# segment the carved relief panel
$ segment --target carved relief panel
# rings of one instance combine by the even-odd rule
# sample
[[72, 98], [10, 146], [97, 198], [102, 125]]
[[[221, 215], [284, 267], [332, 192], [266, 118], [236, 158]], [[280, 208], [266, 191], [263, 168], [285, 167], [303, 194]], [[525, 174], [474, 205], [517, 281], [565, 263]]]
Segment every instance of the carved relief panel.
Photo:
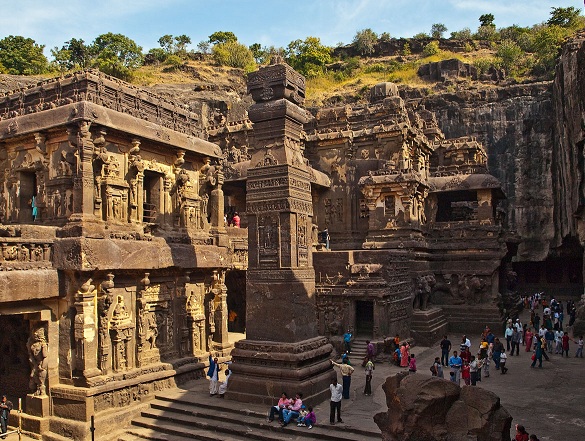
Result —
[[277, 265], [280, 245], [279, 240], [279, 219], [277, 214], [266, 214], [258, 216], [258, 243], [259, 263], [262, 265]]

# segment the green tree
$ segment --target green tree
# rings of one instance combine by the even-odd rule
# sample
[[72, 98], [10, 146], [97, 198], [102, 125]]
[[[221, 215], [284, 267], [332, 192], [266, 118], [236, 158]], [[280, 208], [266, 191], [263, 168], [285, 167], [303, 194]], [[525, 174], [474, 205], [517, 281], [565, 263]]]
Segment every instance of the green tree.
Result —
[[0, 40], [0, 63], [9, 74], [18, 75], [32, 75], [46, 73], [49, 69], [49, 64], [47, 59], [43, 53], [44, 45], [38, 45], [33, 39], [20, 36], [13, 36], [11, 35]]
[[136, 44], [133, 40], [121, 34], [107, 33], [99, 36], [95, 39], [90, 48], [91, 53], [95, 55], [95, 59], [93, 65], [106, 73], [122, 79], [130, 79], [134, 70], [142, 65], [143, 59], [142, 48]]
[[407, 42], [405, 42], [403, 47], [402, 54], [403, 56], [407, 56], [411, 55], [411, 48], [409, 43]]
[[329, 47], [322, 45], [319, 38], [310, 36], [303, 40], [299, 39], [289, 43], [285, 51], [287, 62], [295, 69], [309, 78], [318, 76], [324, 73], [326, 64], [331, 63], [331, 50]]
[[496, 28], [494, 22], [495, 18], [493, 14], [489, 13], [490, 14], [484, 14], [479, 17], [480, 25], [481, 26], [488, 26]]
[[467, 28], [464, 28], [459, 31], [451, 32], [450, 37], [453, 40], [470, 40], [472, 37], [472, 33], [470, 29], [471, 28], [465, 27]]
[[260, 43], [255, 43], [249, 46], [249, 50], [251, 51], [256, 62], [257, 63], [261, 63], [264, 57], [264, 52]]
[[212, 45], [218, 44], [237, 41], [237, 37], [236, 36], [233, 32], [225, 31], [217, 31], [210, 35], [208, 40], [210, 44], [214, 44]]
[[548, 25], [554, 25], [568, 28], [572, 28], [578, 23], [578, 19], [581, 14], [579, 9], [572, 6], [570, 7], [552, 7], [549, 20], [547, 22]]
[[166, 34], [158, 39], [158, 42], [162, 49], [168, 54], [174, 53], [173, 52], [173, 36], [169, 34]]
[[378, 36], [372, 29], [368, 28], [357, 32], [353, 39], [353, 44], [357, 51], [362, 55], [368, 55], [373, 54], [375, 50], [375, 46], [378, 40]]
[[391, 37], [390, 33], [386, 32], [383, 32], [379, 37], [380, 41], [385, 42], [389, 42], [391, 41]]
[[177, 54], [185, 54], [187, 45], [191, 44], [191, 42], [192, 42], [190, 37], [184, 34], [181, 35], [173, 37], [175, 42], [174, 47], [174, 53]]
[[215, 44], [212, 49], [213, 58], [219, 65], [240, 68], [248, 72], [255, 70], [256, 66], [252, 52], [244, 45], [235, 41], [225, 41], [227, 42]]
[[202, 53], [204, 54], [208, 54], [210, 50], [210, 44], [208, 41], [202, 40], [197, 45], [198, 50]]
[[556, 60], [560, 52], [561, 46], [564, 39], [568, 34], [567, 29], [563, 27], [555, 25], [548, 26], [544, 25], [535, 28], [532, 35], [531, 48], [534, 53], [536, 58], [535, 67], [535, 73], [552, 73], [556, 64]]
[[439, 43], [436, 41], [430, 41], [423, 49], [423, 55], [426, 57], [438, 54], [440, 52]]
[[475, 36], [475, 38], [479, 40], [490, 41], [497, 39], [497, 32], [495, 26], [487, 25], [485, 26], [480, 26]]
[[432, 38], [438, 39], [442, 38], [444, 33], [447, 32], [447, 28], [444, 24], [440, 23], [436, 23], [432, 25], [431, 30], [431, 34]]
[[415, 40], [425, 40], [430, 38], [430, 37], [427, 33], [421, 32], [416, 34], [412, 37]]
[[501, 66], [505, 69], [508, 74], [514, 74], [518, 72], [519, 63], [524, 55], [524, 52], [517, 43], [510, 39], [506, 39], [501, 42], [497, 47], [496, 53], [496, 57], [501, 61]]
[[61, 49], [55, 48], [51, 50], [51, 54], [53, 57], [55, 62], [61, 70], [81, 69], [89, 67], [92, 61], [92, 56], [90, 52], [90, 48], [86, 45], [83, 39], [77, 39], [73, 38], [70, 40], [65, 42]]

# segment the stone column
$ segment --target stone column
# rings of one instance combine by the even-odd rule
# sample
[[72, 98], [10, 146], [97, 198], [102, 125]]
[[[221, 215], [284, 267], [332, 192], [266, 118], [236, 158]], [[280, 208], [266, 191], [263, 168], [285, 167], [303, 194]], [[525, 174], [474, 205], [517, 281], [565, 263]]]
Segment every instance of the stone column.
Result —
[[75, 350], [75, 369], [87, 379], [102, 374], [98, 367], [98, 324], [96, 314], [96, 292], [95, 287], [92, 283], [92, 279], [88, 279], [84, 284], [82, 284], [76, 295], [75, 307], [76, 313], [74, 324]]
[[92, 135], [90, 131], [91, 122], [87, 121], [80, 121], [77, 127], [69, 130], [69, 139], [73, 145], [77, 146], [77, 165], [73, 180], [74, 184], [73, 195], [73, 213], [70, 220], [78, 221], [95, 219], [94, 210], [94, 198], [95, 186], [93, 168], [94, 145], [91, 137]]
[[248, 89], [256, 103], [249, 109], [249, 116], [254, 124], [254, 134], [257, 142], [248, 172], [247, 192], [248, 246], [249, 259], [246, 290], [246, 339], [235, 344], [228, 397], [240, 401], [270, 403], [284, 390], [304, 393], [304, 398], [315, 402], [328, 398], [330, 380], [334, 376], [329, 359], [332, 348], [325, 337], [318, 336], [315, 297], [315, 278], [310, 240], [313, 212], [311, 193], [310, 169], [306, 164], [300, 139], [307, 112], [299, 106], [304, 102], [305, 79], [286, 64], [273, 60], [272, 64], [248, 75]]
[[223, 355], [227, 355], [232, 347], [229, 341], [228, 330], [228, 318], [227, 295], [227, 288], [225, 284], [225, 270], [213, 270], [213, 279], [211, 291], [214, 295], [213, 304], [214, 302], [214, 314], [215, 332], [213, 338], [213, 349]]

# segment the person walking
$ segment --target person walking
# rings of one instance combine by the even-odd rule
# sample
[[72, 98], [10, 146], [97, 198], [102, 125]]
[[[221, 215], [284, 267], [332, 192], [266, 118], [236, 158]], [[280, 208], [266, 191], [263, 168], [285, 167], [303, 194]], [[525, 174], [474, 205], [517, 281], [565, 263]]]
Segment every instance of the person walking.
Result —
[[442, 368], [443, 366], [439, 357], [435, 357], [434, 363], [431, 367], [432, 376], [435, 376], [439, 378], [444, 378], [444, 374]]
[[511, 353], [512, 357], [514, 355], [514, 351], [516, 351], [516, 356], [519, 356], [519, 350], [522, 334], [516, 329], [514, 329], [513, 332], [511, 339]]
[[480, 366], [478, 361], [477, 361], [475, 356], [471, 356], [471, 362], [469, 363], [470, 373], [470, 377], [471, 385], [475, 387], [478, 380], [480, 370]]
[[341, 364], [335, 362], [331, 360], [332, 365], [338, 367], [340, 370], [342, 377], [343, 387], [342, 385], [343, 391], [343, 399], [349, 399], [351, 380], [351, 376], [354, 372], [354, 368], [348, 364], [346, 360]]
[[448, 362], [449, 356], [451, 349], [451, 343], [446, 334], [445, 336], [444, 334], [443, 338], [440, 343], [441, 353], [441, 365], [444, 366], [448, 366]]
[[[373, 360], [376, 351], [375, 348], [374, 344], [369, 341], [371, 340], [366, 340], [366, 351], [367, 349], [366, 356], [366, 360]], [[364, 365], [365, 367], [365, 362]]]
[[506, 374], [508, 370], [507, 366], [506, 368], [507, 356], [505, 350], [502, 350], [502, 352], [500, 356], [500, 362], [501, 374]]
[[368, 360], [365, 367], [366, 381], [364, 392], [364, 395], [369, 396], [372, 394], [371, 386], [371, 382], [373, 374], [373, 371], [375, 368], [374, 364], [372, 360]]
[[531, 365], [532, 368], [534, 368], [536, 364], [536, 361], [539, 361], [539, 368], [542, 368], [542, 356], [543, 350], [542, 346], [543, 346], [540, 341], [537, 341], [536, 347], [534, 353], [532, 357], [533, 361]]
[[495, 369], [498, 370], [500, 369], [500, 358], [501, 354], [504, 349], [504, 345], [500, 342], [499, 338], [496, 338], [494, 343], [493, 352], [493, 358], [495, 365]]
[[532, 350], [533, 337], [534, 335], [531, 328], [527, 328], [526, 332], [525, 333], [525, 351], [527, 352], [531, 352]]
[[511, 341], [513, 333], [513, 328], [512, 324], [509, 324], [505, 331], [505, 336], [507, 344], [506, 350], [510, 351], [511, 345]]
[[219, 398], [224, 398], [224, 396], [226, 392], [228, 387], [228, 383], [231, 373], [230, 369], [226, 369], [225, 374], [225, 381], [219, 385], [218, 391], [219, 395]]
[[2, 438], [5, 438], [6, 436], [8, 425], [10, 411], [13, 409], [13, 405], [11, 401], [7, 400], [6, 394], [2, 396], [0, 403], [0, 433], [2, 434]]
[[555, 354], [561, 354], [562, 356], [562, 338], [564, 335], [564, 331], [563, 333], [562, 329], [559, 329], [555, 331]]
[[566, 356], [568, 358], [569, 358], [569, 354], [568, 356], [569, 350], [569, 346], [570, 338], [568, 334], [568, 332], [567, 332], [563, 335], [562, 340], [562, 348], [561, 355], [562, 357], [564, 352]]
[[417, 372], [417, 368], [416, 364], [415, 353], [411, 354], [409, 364], [409, 374], [414, 374]]
[[582, 334], [579, 338], [579, 340], [575, 340], [574, 343], [576, 343], [578, 345], [577, 350], [575, 354], [575, 358], [579, 357], [582, 358], [583, 358], [583, 354], [584, 340]]
[[343, 335], [343, 339], [345, 348], [345, 352], [349, 354], [350, 352], [351, 354], [351, 341], [353, 337], [353, 336], [349, 329], [348, 329], [346, 333]]
[[342, 423], [343, 421], [341, 418], [341, 404], [343, 387], [338, 383], [336, 378], [334, 378], [330, 386], [331, 399], [330, 400], [330, 423], [331, 425], [335, 424], [335, 415], [337, 412], [337, 422]]
[[407, 342], [403, 342], [401, 347], [400, 348], [400, 367], [408, 367], [410, 354], [409, 353], [409, 349], [410, 347]]

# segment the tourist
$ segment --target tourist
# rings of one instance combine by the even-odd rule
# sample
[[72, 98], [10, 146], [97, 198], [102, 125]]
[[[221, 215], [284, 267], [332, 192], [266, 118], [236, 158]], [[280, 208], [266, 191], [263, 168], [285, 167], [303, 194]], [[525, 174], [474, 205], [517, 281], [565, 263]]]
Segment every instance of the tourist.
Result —
[[543, 323], [539, 329], [538, 332], [539, 337], [541, 337], [541, 338], [545, 336], [547, 330], [544, 323]]
[[495, 365], [495, 369], [498, 370], [500, 369], [500, 358], [501, 354], [504, 349], [504, 345], [500, 342], [499, 338], [496, 338], [494, 343], [493, 350], [493, 358]]
[[0, 403], [0, 433], [2, 434], [2, 438], [5, 438], [7, 430], [9, 418], [10, 411], [13, 409], [13, 405], [11, 401], [7, 400], [6, 395], [2, 395]]
[[394, 344], [393, 350], [395, 350], [399, 348], [400, 346], [400, 341], [399, 334], [396, 334], [393, 340], [393, 346]]
[[416, 363], [415, 354], [411, 354], [408, 368], [409, 366], [409, 374], [414, 374], [417, 372], [417, 368]]
[[207, 374], [210, 378], [210, 396], [214, 396], [218, 393], [219, 381], [219, 372], [221, 369], [219, 365], [218, 359], [217, 357], [212, 359], [211, 355], [209, 355], [209, 369]]
[[446, 334], [445, 336], [444, 334], [443, 339], [440, 343], [441, 353], [441, 364], [444, 366], [448, 366], [448, 362], [449, 354], [451, 350], [451, 343]]
[[[371, 340], [366, 340], [366, 351], [367, 349], [366, 356], [366, 360], [373, 360], [373, 359], [375, 355], [375, 348], [374, 344], [369, 341]], [[365, 367], [365, 362], [364, 365]]]
[[219, 398], [224, 398], [224, 396], [227, 390], [229, 378], [232, 372], [228, 369], [226, 369], [225, 374], [225, 381], [219, 385], [218, 391], [219, 395]]
[[451, 369], [451, 373], [455, 373], [455, 377], [454, 382], [459, 385], [460, 383], [460, 372], [462, 365], [462, 359], [458, 356], [457, 351], [453, 351], [453, 355], [450, 357], [449, 361], [449, 365]]
[[297, 418], [301, 409], [303, 405], [302, 398], [302, 393], [297, 393], [294, 400], [285, 407], [282, 411], [282, 421], [281, 423], [282, 427], [286, 427], [290, 422], [293, 419]]
[[335, 362], [331, 359], [331, 364], [339, 368], [342, 376], [343, 388], [343, 399], [349, 399], [350, 388], [351, 382], [351, 376], [354, 372], [354, 368], [347, 363], [347, 360], [340, 364]]
[[239, 216], [238, 212], [235, 212], [232, 218], [232, 220], [231, 222], [233, 227], [238, 228], [240, 228], [240, 224], [241, 220]]
[[511, 341], [513, 333], [513, 327], [511, 323], [506, 329], [505, 332], [505, 336], [507, 344], [507, 350], [510, 351], [511, 347]]
[[469, 363], [471, 360], [471, 353], [468, 347], [464, 345], [464, 349], [465, 350], [461, 351], [460, 356], [463, 361]]
[[468, 339], [466, 335], [463, 335], [461, 340], [460, 347], [460, 352], [463, 352], [465, 348], [465, 347], [470, 348], [471, 347], [471, 343], [469, 339]]
[[291, 400], [290, 400], [285, 392], [283, 392], [276, 406], [271, 406], [269, 415], [268, 420], [270, 422], [274, 421], [274, 417], [275, 413], [279, 415], [279, 421], [283, 422], [282, 421], [282, 410], [288, 406], [291, 402]]
[[538, 313], [536, 313], [534, 318], [533, 321], [533, 325], [536, 330], [540, 329], [539, 328], [540, 322], [540, 317]]
[[542, 345], [538, 339], [537, 338], [537, 342], [536, 347], [532, 356], [533, 363], [532, 361], [531, 367], [534, 368], [537, 360], [538, 362], [539, 360], [539, 368], [542, 368], [542, 359], [543, 349]]
[[545, 335], [546, 347], [547, 352], [552, 354], [553, 350], [553, 344], [555, 337], [554, 330], [553, 332], [552, 327], [546, 330]]
[[471, 357], [471, 361], [469, 364], [470, 378], [470, 382], [472, 386], [476, 386], [477, 381], [480, 381], [479, 373], [481, 368], [480, 364], [474, 355]]
[[308, 409], [308, 413], [301, 418], [300, 418], [299, 422], [297, 426], [305, 426], [309, 429], [312, 429], [313, 427], [316, 423], [316, 415], [313, 410], [313, 406], [309, 406]]
[[496, 336], [495, 338], [495, 336], [491, 330], [490, 329], [486, 337], [486, 342], [487, 340], [488, 345], [493, 344], [494, 344]]
[[504, 349], [503, 349], [501, 354], [500, 357], [500, 362], [501, 374], [505, 374], [507, 373], [508, 369], [506, 366], [507, 359], [507, 355]]
[[567, 358], [569, 358], [569, 354], [568, 356], [569, 350], [569, 346], [570, 338], [568, 332], [568, 331], [563, 335], [562, 340], [562, 347], [561, 356], [563, 356], [563, 352], [565, 353]]
[[351, 365], [348, 352], [346, 351], [341, 355], [341, 359], [342, 363], [346, 363], [350, 365]]
[[514, 350], [516, 350], [516, 355], [520, 355], [520, 340], [522, 339], [522, 335], [515, 327], [512, 333], [512, 339], [510, 340], [510, 344], [512, 348], [511, 352], [510, 350], [510, 355], [514, 355]]
[[336, 378], [334, 378], [330, 386], [331, 399], [330, 402], [330, 424], [335, 424], [335, 414], [337, 411], [337, 422], [342, 423], [341, 414], [341, 405], [342, 393], [343, 387], [338, 383]]
[[542, 356], [546, 359], [544, 360], [550, 361], [546, 351], [546, 341], [544, 337], [543, 337], [539, 339], [542, 350]]
[[372, 360], [368, 360], [365, 367], [366, 381], [364, 392], [364, 395], [369, 396], [370, 396], [372, 392], [371, 387], [371, 382], [373, 371], [375, 368], [374, 364]]
[[393, 359], [396, 365], [399, 366], [401, 365], [401, 347], [399, 347], [395, 349], [393, 355]]
[[583, 358], [583, 352], [584, 340], [582, 334], [579, 338], [579, 340], [575, 340], [574, 343], [576, 343], [578, 345], [575, 357], [578, 357]]
[[435, 357], [434, 363], [431, 367], [432, 376], [435, 376], [439, 378], [444, 378], [443, 370], [442, 368], [443, 366], [439, 357]]
[[532, 351], [532, 344], [534, 335], [531, 328], [527, 328], [526, 332], [525, 333], [525, 345], [526, 343], [525, 351], [528, 352]]
[[349, 329], [348, 329], [346, 333], [343, 335], [344, 347], [345, 345], [345, 350], [348, 354], [351, 353], [351, 341], [353, 336]]
[[464, 381], [464, 385], [469, 386], [470, 384], [470, 366], [468, 362], [464, 360], [462, 365], [461, 372], [461, 377]]
[[561, 354], [562, 356], [562, 338], [564, 334], [565, 333], [561, 330], [563, 329], [559, 329], [555, 331], [555, 354]]
[[409, 359], [409, 349], [410, 347], [407, 342], [403, 342], [401, 347], [400, 348], [400, 367], [408, 367]]
[[525, 426], [519, 425], [518, 424], [515, 426], [516, 430], [516, 434], [514, 440], [515, 441], [529, 441], [529, 436], [524, 427]]

